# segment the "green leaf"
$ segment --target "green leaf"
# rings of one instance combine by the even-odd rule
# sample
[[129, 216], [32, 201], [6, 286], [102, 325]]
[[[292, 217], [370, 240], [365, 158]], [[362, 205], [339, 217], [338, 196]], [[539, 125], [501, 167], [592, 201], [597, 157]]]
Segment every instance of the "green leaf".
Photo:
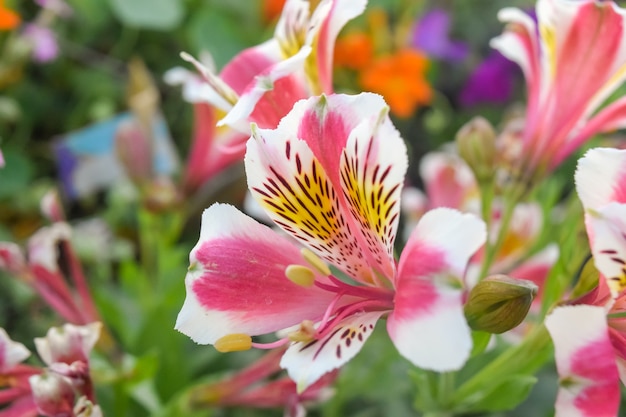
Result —
[[34, 171], [31, 161], [18, 151], [4, 147], [3, 152], [5, 163], [5, 167], [0, 169], [0, 199], [5, 198], [22, 193], [29, 188]]
[[166, 30], [174, 29], [180, 24], [184, 13], [183, 2], [179, 0], [109, 0], [110, 5], [117, 18], [124, 24], [130, 26], [147, 29]]
[[501, 383], [491, 389], [482, 392], [482, 398], [474, 402], [468, 411], [502, 411], [512, 409], [526, 399], [535, 383], [537, 382], [537, 378], [533, 376], [523, 375], [515, 375], [501, 381]]

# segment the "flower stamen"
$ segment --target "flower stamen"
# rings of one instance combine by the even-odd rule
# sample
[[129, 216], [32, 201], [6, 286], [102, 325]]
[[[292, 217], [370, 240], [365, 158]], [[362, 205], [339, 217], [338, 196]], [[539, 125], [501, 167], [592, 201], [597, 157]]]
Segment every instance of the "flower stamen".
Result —
[[300, 286], [306, 287], [310, 287], [314, 284], [315, 280], [315, 275], [313, 271], [305, 266], [292, 264], [288, 266], [285, 270], [285, 276], [292, 282]]
[[222, 353], [237, 351], [249, 350], [253, 345], [251, 337], [249, 335], [241, 333], [236, 333], [234, 334], [230, 334], [222, 337], [215, 342], [214, 346], [216, 350]]
[[324, 261], [308, 248], [301, 249], [301, 254], [308, 263], [316, 270], [325, 276], [330, 276], [331, 272], [328, 266]]

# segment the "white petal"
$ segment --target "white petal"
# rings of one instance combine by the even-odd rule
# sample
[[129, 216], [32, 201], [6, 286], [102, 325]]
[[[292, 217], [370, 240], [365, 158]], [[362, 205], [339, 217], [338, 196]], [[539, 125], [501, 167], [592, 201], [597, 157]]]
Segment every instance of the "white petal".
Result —
[[[467, 213], [462, 213], [456, 210], [448, 208], [437, 208], [426, 213], [419, 222], [410, 239], [422, 242], [426, 246], [435, 248], [445, 253], [445, 262], [449, 265], [452, 272], [458, 276], [462, 276], [470, 257], [486, 242], [486, 227], [483, 221], [475, 215]], [[401, 261], [404, 256], [404, 252]]]
[[29, 351], [23, 344], [11, 340], [11, 339], [3, 328], [0, 328], [0, 374], [2, 374], [31, 355]]
[[[469, 327], [464, 316], [460, 291], [449, 288], [439, 288], [433, 291], [437, 294], [429, 300], [424, 300], [424, 305], [428, 303], [427, 308], [411, 308], [397, 304], [396, 308], [387, 321], [387, 326], [390, 337], [400, 353], [415, 365], [424, 369], [439, 371], [448, 371], [460, 369], [469, 357], [472, 346], [472, 340]], [[414, 307], [420, 303], [419, 296], [416, 295]]]
[[596, 209], [609, 203], [616, 200], [618, 195], [626, 199], [626, 150], [622, 150], [609, 148], [596, 148], [590, 150], [579, 160], [575, 175], [576, 190], [585, 209]]
[[355, 356], [360, 350], [373, 331], [375, 324], [384, 312], [369, 312], [350, 316], [340, 322], [330, 334], [323, 339], [308, 343], [300, 342], [294, 343], [288, 348], [281, 361], [281, 367], [287, 370], [290, 377], [296, 382], [298, 392], [302, 392], [309, 386], [318, 380], [323, 375], [341, 366]]

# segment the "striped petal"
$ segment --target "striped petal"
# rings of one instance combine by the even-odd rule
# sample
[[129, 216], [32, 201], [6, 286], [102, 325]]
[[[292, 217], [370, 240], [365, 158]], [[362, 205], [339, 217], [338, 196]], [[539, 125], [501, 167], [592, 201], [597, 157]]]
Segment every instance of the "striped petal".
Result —
[[590, 150], [579, 160], [575, 176], [576, 189], [583, 205], [586, 210], [593, 209], [597, 209], [611, 202], [626, 203], [626, 150], [621, 150], [609, 148], [596, 148]]
[[326, 337], [310, 342], [300, 342], [294, 343], [288, 348], [281, 361], [281, 367], [287, 370], [290, 377], [296, 382], [298, 393], [302, 392], [326, 373], [338, 368], [351, 359], [358, 353], [371, 334], [378, 320], [385, 312], [368, 312], [349, 316], [340, 322]]
[[295, 325], [305, 320], [320, 319], [334, 295], [313, 287], [308, 288], [295, 284], [286, 278], [285, 271], [289, 265], [308, 265], [296, 246], [267, 227], [246, 216], [230, 205], [215, 204], [203, 213], [201, 233], [199, 241], [190, 254], [190, 266], [185, 281], [187, 293], [184, 304], [177, 318], [176, 329], [187, 335], [198, 343], [213, 344], [223, 336], [242, 333], [252, 336], [272, 332]]
[[512, 8], [504, 8], [498, 14], [499, 20], [508, 23], [507, 28], [503, 34], [491, 40], [490, 45], [509, 59], [516, 62], [522, 70], [526, 79], [528, 94], [528, 106], [527, 117], [532, 117], [535, 113], [534, 109], [538, 108], [542, 93], [541, 90], [546, 88], [547, 80], [542, 80], [542, 73], [547, 71], [540, 61], [540, 48], [539, 41], [536, 36], [537, 30], [535, 22], [529, 15], [518, 9]]
[[[620, 51], [620, 47], [624, 42], [624, 16], [617, 13], [617, 7], [611, 3], [587, 1], [578, 3], [574, 2], [553, 0], [540, 2], [540, 4], [551, 5], [554, 12], [549, 16], [542, 16], [542, 7], [538, 7], [538, 14], [542, 36], [545, 41], [556, 38], [554, 46], [557, 50], [554, 63], [554, 81], [555, 107], [564, 118], [561, 122], [573, 126], [581, 116], [595, 109], [587, 109], [593, 97], [611, 78], [615, 63]], [[565, 22], [566, 28], [562, 28], [557, 22]], [[611, 90], [619, 87], [614, 82]], [[559, 40], [559, 33], [564, 37]], [[590, 31], [590, 26], [596, 30]], [[576, 71], [570, 70], [577, 67]]]
[[475, 216], [444, 208], [439, 208], [426, 213], [422, 218], [411, 236], [400, 258], [396, 288], [395, 307], [388, 320], [387, 326], [389, 334], [399, 352], [417, 366], [438, 371], [446, 371], [458, 369], [463, 365], [469, 356], [472, 345], [470, 331], [463, 313], [463, 305], [459, 285], [462, 281], [463, 274], [470, 257], [481, 247], [487, 237], [484, 223]]
[[588, 213], [585, 220], [595, 264], [599, 272], [605, 277], [614, 298], [626, 288], [626, 204], [611, 203], [601, 208]]
[[[372, 268], [389, 277], [393, 276], [393, 242], [397, 228], [400, 190], [407, 164], [406, 147], [387, 116], [387, 108], [380, 96], [365, 93], [357, 96], [331, 95], [298, 102], [276, 130], [254, 130], [255, 140], [249, 142], [245, 163], [249, 187], [252, 193], [270, 213], [275, 222], [322, 257], [356, 279], [366, 283], [373, 283], [376, 279]], [[379, 152], [384, 139], [387, 152]]]
[[560, 378], [560, 386], [556, 403], [556, 417], [613, 417], [617, 415], [620, 399], [619, 377], [612, 346], [609, 339], [604, 307], [582, 306], [558, 307], [546, 319], [545, 323], [554, 343], [557, 368]]
[[332, 76], [332, 66], [335, 42], [338, 34], [348, 21], [362, 14], [365, 9], [367, 2], [366, 0], [333, 0], [331, 9], [328, 18], [324, 22], [314, 44], [315, 48], [315, 53], [317, 60], [318, 74], [321, 87], [323, 93], [328, 94], [333, 93]]

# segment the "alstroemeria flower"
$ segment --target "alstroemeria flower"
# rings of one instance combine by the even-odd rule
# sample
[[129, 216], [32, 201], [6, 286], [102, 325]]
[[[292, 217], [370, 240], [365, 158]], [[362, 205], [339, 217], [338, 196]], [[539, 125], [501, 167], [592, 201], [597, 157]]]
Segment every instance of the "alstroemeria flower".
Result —
[[579, 161], [575, 177], [577, 191], [585, 210], [585, 222], [595, 265], [600, 273], [600, 281], [598, 287], [590, 294], [576, 302], [601, 306], [608, 310], [607, 319], [609, 327], [609, 333], [623, 378], [626, 376], [626, 304], [626, 224], [626, 150], [603, 148], [589, 150]]
[[616, 417], [619, 408], [620, 390], [617, 370], [608, 333], [604, 308], [592, 306], [566, 306], [555, 309], [546, 319], [545, 324], [554, 342], [557, 368], [560, 378], [560, 385], [556, 402], [556, 417]]
[[[0, 268], [29, 284], [58, 314], [71, 323], [84, 324], [98, 320], [99, 315], [94, 304], [82, 267], [70, 241], [71, 229], [67, 223], [57, 222], [49, 226], [39, 229], [28, 241], [27, 260], [19, 246], [12, 242], [0, 242]], [[68, 266], [70, 276], [66, 276], [59, 262]]]
[[523, 179], [530, 180], [548, 173], [593, 135], [626, 126], [626, 98], [622, 98], [599, 110], [606, 100], [623, 82], [626, 75], [626, 34], [624, 30], [625, 11], [611, 1], [537, 0], [537, 22], [520, 10], [511, 8], [503, 9], [499, 14], [499, 19], [508, 23], [504, 33], [492, 41], [492, 45], [507, 57], [517, 62], [525, 75], [528, 91], [528, 98], [522, 148], [513, 175], [520, 175]]
[[[556, 309], [553, 315], [561, 318], [546, 321], [555, 343], [558, 363], [563, 360], [570, 364], [566, 367], [559, 365], [559, 374], [566, 384], [562, 386], [557, 404], [557, 410], [566, 410], [558, 415], [588, 416], [615, 416], [620, 401], [619, 378], [626, 376], [626, 292], [624, 292], [626, 280], [626, 221], [626, 151], [606, 148], [591, 149], [579, 162], [575, 176], [577, 191], [585, 210], [585, 221], [595, 265], [601, 275], [598, 286], [591, 292], [571, 302], [576, 305]], [[593, 369], [588, 368], [585, 363], [593, 363]], [[574, 327], [564, 323], [576, 323]]]
[[[468, 357], [471, 347], [470, 333], [462, 311], [461, 293], [457, 285], [462, 278], [469, 258], [484, 242], [486, 233], [484, 223], [474, 216], [449, 209], [438, 209], [425, 214], [413, 232], [398, 262], [393, 257], [393, 246], [398, 225], [400, 192], [407, 165], [406, 146], [388, 117], [388, 108], [380, 96], [366, 93], [356, 96], [335, 95], [316, 97], [298, 102], [275, 130], [253, 128], [253, 137], [248, 141], [245, 161], [249, 189], [277, 225], [304, 247], [260, 224], [230, 206], [217, 204], [204, 211], [199, 241], [190, 254], [190, 268], [186, 278], [187, 296], [175, 327], [199, 343], [212, 344], [222, 351], [279, 346], [292, 341], [281, 362], [301, 391], [328, 372], [340, 366], [357, 354], [380, 318], [386, 316], [389, 335], [401, 354], [418, 366], [439, 371], [459, 369]], [[289, 329], [287, 337], [270, 344], [253, 343], [250, 337], [282, 330]], [[328, 263], [339, 272], [333, 273]]]
[[279, 20], [273, 38], [261, 44], [243, 51], [233, 58], [223, 69], [218, 77], [200, 63], [191, 59], [203, 77], [207, 87], [203, 94], [205, 100], [227, 114], [218, 124], [232, 126], [244, 132], [249, 132], [249, 122], [256, 122], [260, 127], [275, 128], [282, 117], [286, 115], [296, 101], [322, 93], [333, 93], [332, 78], [332, 63], [334, 43], [338, 33], [347, 22], [363, 12], [367, 0], [321, 0], [312, 11], [312, 3], [304, 0], [287, 0]]
[[183, 178], [183, 189], [190, 194], [196, 191], [206, 183], [228, 167], [241, 159], [242, 144], [250, 136], [225, 126], [216, 127], [216, 123], [223, 113], [215, 107], [206, 103], [204, 98], [205, 94], [211, 94], [211, 89], [198, 75], [180, 67], [176, 67], [168, 71], [164, 76], [165, 81], [171, 85], [182, 85], [184, 99], [193, 104], [194, 118], [194, 125], [191, 145], [185, 165], [185, 172]]
[[24, 360], [31, 354], [24, 345], [11, 339], [3, 328], [0, 328], [0, 407], [2, 407], [0, 415], [7, 416], [36, 416], [36, 407], [32, 397], [28, 378], [41, 372], [41, 370], [28, 365], [20, 364]]
[[577, 192], [585, 210], [585, 222], [595, 264], [598, 269], [606, 278], [614, 297], [618, 296], [626, 287], [626, 212], [626, 150], [622, 150], [606, 148], [597, 148], [589, 151], [579, 161], [575, 177]]
[[[415, 205], [416, 213], [404, 212], [410, 232], [424, 208], [449, 207], [480, 216], [481, 210], [480, 193], [478, 185], [471, 170], [464, 160], [457, 155], [454, 149], [448, 147], [442, 151], [429, 152], [420, 161], [420, 172], [426, 193], [425, 201]], [[506, 232], [500, 249], [496, 256], [490, 269], [491, 274], [504, 273], [514, 277], [533, 281], [541, 288], [549, 270], [558, 257], [558, 250], [553, 246], [549, 246], [529, 259], [524, 259], [528, 249], [540, 235], [543, 221], [543, 215], [539, 206], [535, 203], [523, 203], [515, 207], [512, 219]], [[493, 202], [490, 237], [494, 242], [497, 237], [501, 222], [502, 212], [501, 201], [497, 199]], [[481, 252], [472, 258], [466, 278], [468, 287], [472, 286], [482, 277], [478, 276], [483, 258]]]

